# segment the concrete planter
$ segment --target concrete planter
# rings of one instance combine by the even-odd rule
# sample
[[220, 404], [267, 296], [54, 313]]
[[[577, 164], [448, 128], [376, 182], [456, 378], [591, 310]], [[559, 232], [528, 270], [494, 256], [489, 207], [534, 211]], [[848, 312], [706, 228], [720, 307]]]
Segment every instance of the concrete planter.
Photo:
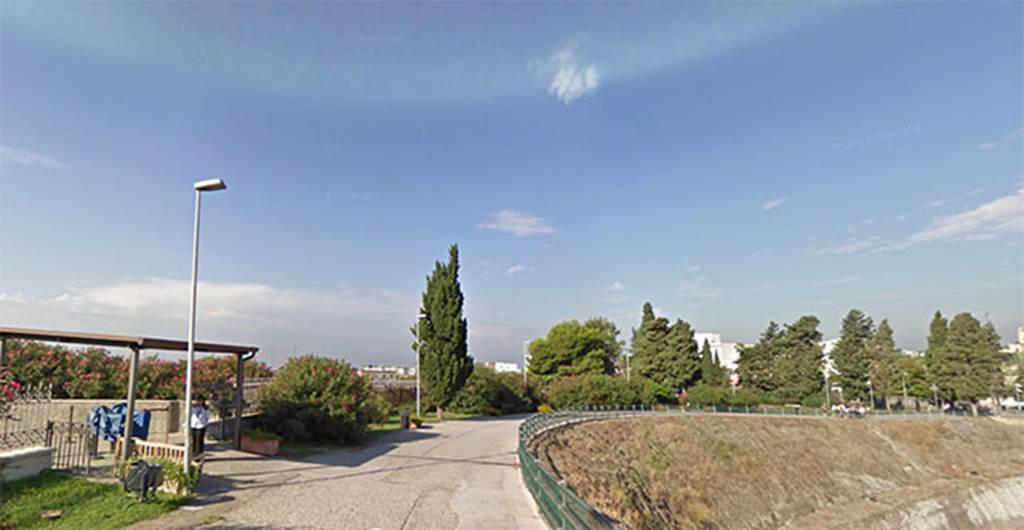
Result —
[[278, 454], [280, 441], [275, 439], [254, 439], [243, 434], [241, 437], [241, 450], [247, 452], [268, 456], [275, 456]]

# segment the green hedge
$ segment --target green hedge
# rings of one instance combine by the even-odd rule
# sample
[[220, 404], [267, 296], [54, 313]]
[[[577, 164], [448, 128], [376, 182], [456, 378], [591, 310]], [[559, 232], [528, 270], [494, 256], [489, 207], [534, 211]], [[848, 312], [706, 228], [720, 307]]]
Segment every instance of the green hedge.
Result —
[[536, 391], [537, 387], [537, 379], [532, 377], [525, 389], [521, 373], [498, 373], [489, 367], [477, 365], [464, 386], [456, 395], [449, 407], [453, 411], [486, 415], [494, 415], [530, 412], [535, 410], [540, 401]]
[[672, 400], [671, 393], [663, 387], [647, 379], [636, 377], [627, 383], [626, 378], [600, 374], [589, 374], [580, 376], [558, 378], [550, 381], [544, 392], [546, 402], [559, 409], [565, 409], [590, 406], [628, 406], [640, 404], [652, 404], [658, 402], [667, 402]]

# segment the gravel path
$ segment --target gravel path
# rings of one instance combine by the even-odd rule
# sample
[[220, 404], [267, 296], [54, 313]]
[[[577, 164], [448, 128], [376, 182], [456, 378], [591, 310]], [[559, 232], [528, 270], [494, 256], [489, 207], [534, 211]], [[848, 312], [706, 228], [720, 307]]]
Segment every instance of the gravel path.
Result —
[[163, 518], [139, 525], [134, 528], [222, 528], [235, 530], [253, 528], [431, 529], [546, 529], [521, 479], [516, 454], [516, 433], [520, 419], [497, 418], [481, 420], [452, 421], [421, 430], [390, 433], [364, 448], [329, 451], [301, 461], [256, 458], [234, 451], [219, 452], [210, 460], [200, 488], [201, 496], [195, 503]]

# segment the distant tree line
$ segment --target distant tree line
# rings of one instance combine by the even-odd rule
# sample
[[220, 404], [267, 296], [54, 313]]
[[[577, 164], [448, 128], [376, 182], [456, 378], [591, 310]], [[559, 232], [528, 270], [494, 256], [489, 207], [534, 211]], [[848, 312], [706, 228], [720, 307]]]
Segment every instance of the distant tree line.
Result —
[[[609, 403], [607, 399], [646, 401], [653, 396], [660, 401], [688, 399], [703, 404], [729, 403], [738, 405], [762, 403], [821, 405], [829, 398], [848, 401], [872, 399], [890, 409], [896, 396], [905, 407], [909, 398], [960, 403], [975, 409], [981, 399], [1009, 395], [1020, 381], [1020, 366], [1015, 377], [1008, 370], [1014, 359], [1000, 355], [1000, 339], [991, 323], [982, 324], [969, 313], [961, 313], [948, 322], [937, 312], [932, 322], [924, 358], [903, 353], [895, 347], [892, 327], [885, 318], [877, 324], [860, 310], [851, 310], [842, 321], [841, 335], [830, 353], [832, 378], [827, 381], [820, 320], [808, 314], [787, 325], [771, 322], [755, 343], [741, 347], [733, 379], [706, 342], [697, 344], [692, 326], [681, 318], [674, 321], [656, 315], [650, 302], [643, 305], [640, 327], [632, 330], [629, 371], [616, 325], [598, 316], [582, 322], [572, 320], [555, 324], [545, 336], [531, 341], [529, 371], [544, 382], [543, 398], [554, 404], [631, 404], [627, 402]], [[840, 391], [828, 396], [829, 386]]]

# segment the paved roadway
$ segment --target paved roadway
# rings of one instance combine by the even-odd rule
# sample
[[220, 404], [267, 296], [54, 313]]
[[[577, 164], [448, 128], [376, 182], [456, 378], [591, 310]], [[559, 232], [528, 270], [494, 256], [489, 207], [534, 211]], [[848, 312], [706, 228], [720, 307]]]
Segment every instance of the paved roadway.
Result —
[[546, 528], [521, 480], [516, 452], [516, 434], [520, 419], [497, 418], [480, 420], [451, 421], [425, 429], [390, 433], [361, 449], [345, 449], [323, 453], [301, 461], [255, 458], [242, 452], [226, 451], [216, 453], [208, 462], [197, 502], [156, 521], [140, 524], [136, 528], [220, 528], [237, 530], [252, 528], [320, 528], [372, 530], [431, 529], [541, 530]]

